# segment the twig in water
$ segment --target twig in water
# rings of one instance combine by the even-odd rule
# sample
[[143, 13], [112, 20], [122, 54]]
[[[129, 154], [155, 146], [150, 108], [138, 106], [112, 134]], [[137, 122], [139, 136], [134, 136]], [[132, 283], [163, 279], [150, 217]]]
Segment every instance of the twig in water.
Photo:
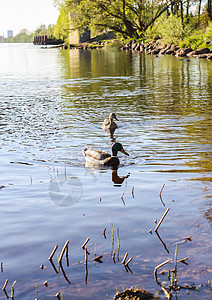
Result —
[[124, 257], [122, 261], [123, 264], [125, 264], [126, 259], [128, 255], [128, 252], [126, 252]]
[[2, 289], [5, 290], [6, 290], [7, 285], [8, 283], [8, 279], [6, 279], [4, 285]]
[[126, 190], [124, 190], [121, 196], [122, 201], [125, 207], [125, 202], [123, 198], [125, 191]]
[[1, 272], [3, 272], [3, 262], [1, 260]]
[[71, 283], [68, 278], [66, 274], [64, 269], [63, 268], [62, 263], [60, 263], [60, 268], [66, 281], [70, 284]]
[[105, 240], [106, 238], [106, 228], [105, 227], [103, 233]]
[[88, 252], [87, 251], [87, 247], [86, 246], [84, 247], [85, 253], [85, 283], [87, 284], [88, 273], [87, 262], [87, 256]]
[[164, 293], [167, 298], [167, 299], [171, 299], [171, 294], [169, 294], [167, 290], [162, 286], [162, 289]]
[[87, 258], [88, 252], [87, 251], [87, 247], [84, 247], [85, 255], [85, 263], [87, 266]]
[[154, 230], [156, 232], [161, 224], [166, 215], [170, 209], [171, 208], [167, 208], [165, 212], [161, 218], [159, 222]]
[[68, 252], [68, 244], [65, 250], [66, 259], [67, 267], [69, 267], [69, 263]]
[[165, 202], [164, 204], [162, 197], [162, 192], [164, 188], [165, 184], [164, 183], [159, 194], [161, 202], [162, 202], [163, 206], [165, 206]]
[[114, 230], [112, 221], [111, 220], [112, 234], [112, 253], [114, 249]]
[[164, 248], [169, 255], [169, 250], [168, 250], [166, 245], [163, 241], [158, 232], [157, 231], [155, 232], [163, 246], [164, 246]]
[[100, 256], [93, 258], [92, 261], [96, 261], [100, 263], [102, 263], [101, 257], [102, 259], [103, 257], [103, 255], [100, 255]]
[[17, 282], [17, 281], [21, 281], [19, 280], [15, 280], [12, 285], [11, 288], [11, 299], [14, 299], [14, 287]]
[[132, 275], [133, 273], [133, 272], [129, 266], [128, 264], [126, 265], [124, 265], [126, 271], [128, 272], [129, 271]]
[[42, 284], [45, 285], [47, 288], [48, 286], [48, 281], [46, 281]]
[[59, 292], [56, 294], [55, 295], [57, 298], [58, 299], [60, 300], [60, 292]]
[[59, 265], [60, 265], [65, 251], [68, 246], [69, 242], [69, 240], [67, 240], [62, 250], [58, 261]]
[[52, 260], [53, 256], [55, 253], [58, 247], [58, 245], [55, 245], [54, 249], [53, 250], [48, 259], [51, 260]]
[[117, 252], [113, 251], [112, 258], [114, 262], [115, 263], [116, 263], [115, 258], [115, 253]]
[[117, 229], [117, 236], [118, 246], [118, 250], [120, 248], [120, 244], [119, 233], [119, 226]]
[[129, 262], [134, 258], [132, 256], [125, 264], [125, 266], [128, 266]]
[[178, 245], [176, 245], [175, 254], [175, 273], [174, 271], [175, 275], [175, 288], [177, 284], [177, 259]]
[[192, 239], [191, 240], [192, 236], [188, 236], [190, 237], [186, 237], [183, 239], [191, 241]]
[[60, 274], [59, 273], [54, 264], [52, 259], [49, 260], [53, 268], [56, 273], [56, 274]]
[[167, 260], [155, 267], [154, 272], [154, 274], [156, 282], [157, 282], [157, 271], [159, 268], [172, 261], [172, 259], [168, 259], [170, 260]]
[[134, 199], [134, 186], [132, 189], [132, 196]]
[[[85, 250], [85, 247], [88, 242], [89, 242], [90, 238], [88, 237], [81, 247], [81, 248]], [[86, 249], [87, 249], [87, 248], [86, 247]]]
[[160, 191], [159, 195], [160, 197], [164, 188], [165, 184], [164, 183]]
[[185, 261], [189, 258], [187, 257], [182, 259], [181, 259], [176, 262], [181, 262], [187, 265], [189, 264], [186, 262]]

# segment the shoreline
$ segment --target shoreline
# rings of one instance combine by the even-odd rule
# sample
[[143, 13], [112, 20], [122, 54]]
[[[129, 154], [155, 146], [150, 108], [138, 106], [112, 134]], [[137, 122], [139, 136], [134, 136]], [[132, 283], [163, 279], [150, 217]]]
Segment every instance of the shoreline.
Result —
[[[156, 55], [154, 56], [163, 55], [170, 55], [183, 58], [187, 58], [191, 57], [202, 58], [212, 60], [212, 50], [206, 47], [194, 50], [190, 47], [185, 48], [181, 48], [177, 45], [173, 44], [163, 44], [161, 40], [152, 40], [152, 41], [145, 43], [144, 42], [130, 41], [126, 43], [120, 43], [121, 45], [117, 49], [124, 51], [134, 51], [142, 53], [146, 53], [148, 55]], [[59, 46], [58, 48], [67, 49], [80, 49], [85, 50], [102, 49], [106, 46], [113, 42], [114, 40], [110, 42], [106, 41], [106, 42], [102, 41], [91, 43], [88, 42], [79, 44], [64, 44]]]

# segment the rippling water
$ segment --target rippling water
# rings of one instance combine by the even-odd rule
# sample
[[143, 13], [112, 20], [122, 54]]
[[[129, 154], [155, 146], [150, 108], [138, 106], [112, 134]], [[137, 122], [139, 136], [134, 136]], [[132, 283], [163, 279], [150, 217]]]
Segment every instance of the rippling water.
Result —
[[[178, 294], [178, 299], [210, 299], [210, 289], [207, 284], [211, 277], [211, 226], [212, 218], [211, 209], [212, 89], [212, 65], [210, 61], [193, 59], [189, 61], [170, 56], [158, 57], [136, 53], [107, 50], [82, 51], [78, 50], [43, 49], [27, 44], [0, 44], [0, 130], [1, 138], [0, 153], [1, 173], [0, 182], [1, 258], [3, 268], [0, 274], [1, 286], [8, 277], [8, 292], [14, 280], [22, 279], [15, 284], [15, 299], [32, 299], [36, 297], [36, 284], [39, 299], [52, 299], [59, 290], [65, 299], [103, 299], [108, 296], [111, 300], [117, 289], [140, 285], [156, 294], [161, 289], [154, 280], [153, 271], [158, 264], [170, 258], [174, 259], [176, 243], [180, 243], [178, 249], [178, 258], [189, 257], [188, 266], [179, 264], [178, 277], [181, 285], [194, 284], [199, 287], [199, 292], [181, 290]], [[109, 151], [111, 142], [108, 134], [101, 129], [101, 123], [113, 111], [117, 114], [119, 127], [115, 133], [116, 140], [122, 143], [130, 157], [120, 156], [121, 165], [116, 174], [109, 169], [98, 170], [85, 167], [82, 149], [91, 145], [95, 148]], [[57, 258], [64, 243], [70, 239], [69, 256], [69, 267], [64, 264], [65, 272], [71, 283], [70, 285], [60, 271], [59, 277], [47, 259], [56, 243], [60, 246], [53, 260], [57, 268]], [[91, 237], [87, 248], [91, 254], [89, 258], [87, 284], [85, 280], [84, 251], [80, 248], [87, 237]], [[155, 234], [150, 234], [149, 230], [155, 227], [155, 221], [160, 219], [168, 206], [170, 210], [159, 230], [163, 244]], [[134, 258], [130, 264], [133, 274], [126, 272], [121, 262], [126, 251]], [[95, 253], [103, 255], [103, 264], [91, 262]], [[160, 281], [167, 283], [167, 276], [160, 275]], [[112, 250], [116, 250], [115, 263], [111, 256]], [[186, 236], [192, 236], [192, 241], [183, 242]], [[49, 283], [48, 289], [42, 284], [46, 279]], [[159, 193], [164, 183], [165, 185], [160, 200]], [[102, 233], [106, 227], [106, 239]], [[38, 267], [42, 264], [46, 267], [42, 270]], [[170, 264], [165, 271], [174, 267]]]

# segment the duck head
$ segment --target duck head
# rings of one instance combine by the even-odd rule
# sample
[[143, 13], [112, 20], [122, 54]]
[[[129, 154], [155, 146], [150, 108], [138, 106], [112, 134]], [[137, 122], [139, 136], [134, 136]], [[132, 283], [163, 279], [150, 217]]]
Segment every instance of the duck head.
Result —
[[126, 155], [129, 156], [129, 155], [124, 149], [121, 143], [114, 143], [111, 148], [111, 155], [113, 156], [117, 156], [118, 151], [120, 151]]
[[110, 113], [109, 118], [110, 120], [114, 119], [118, 121], [119, 121], [115, 114], [116, 113]]

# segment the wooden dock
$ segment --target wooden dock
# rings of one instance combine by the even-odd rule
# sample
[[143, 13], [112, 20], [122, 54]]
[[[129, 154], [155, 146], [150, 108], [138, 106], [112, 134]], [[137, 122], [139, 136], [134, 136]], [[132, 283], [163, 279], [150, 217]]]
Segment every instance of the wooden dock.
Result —
[[36, 45], [56, 45], [63, 44], [64, 41], [55, 39], [53, 36], [48, 36], [44, 35], [46, 36], [34, 36], [33, 44]]

